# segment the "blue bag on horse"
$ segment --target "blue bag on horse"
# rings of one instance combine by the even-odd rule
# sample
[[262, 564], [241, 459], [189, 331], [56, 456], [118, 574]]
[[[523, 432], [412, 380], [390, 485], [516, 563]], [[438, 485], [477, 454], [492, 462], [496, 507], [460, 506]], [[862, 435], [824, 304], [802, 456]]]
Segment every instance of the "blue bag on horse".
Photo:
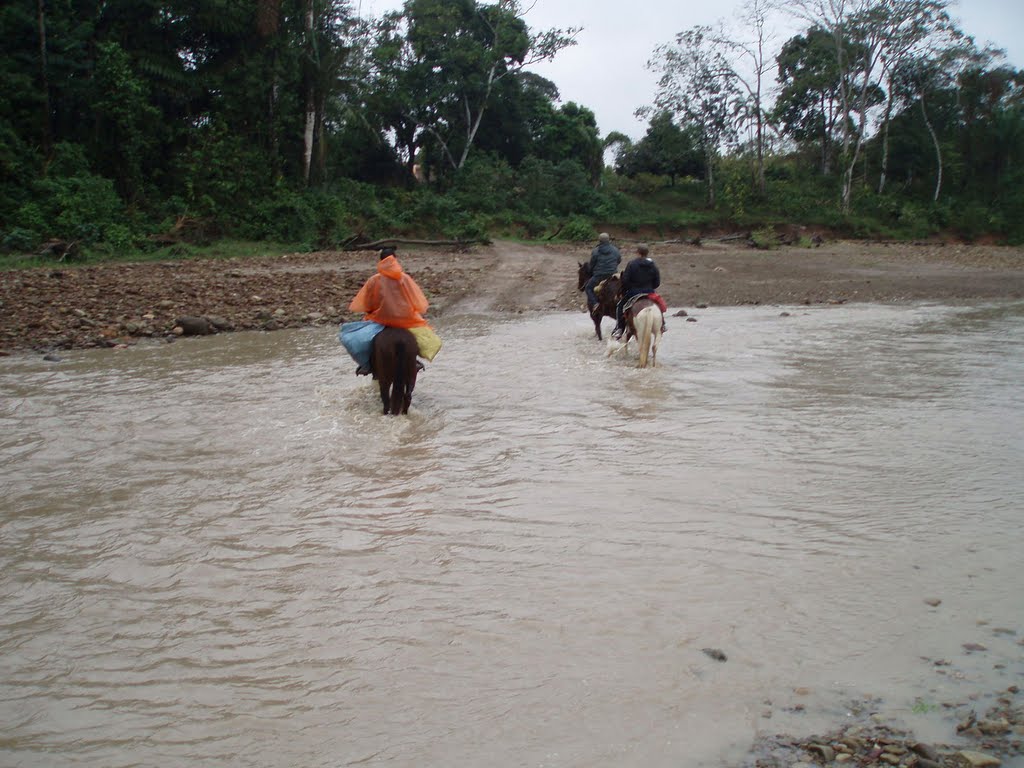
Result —
[[373, 338], [386, 327], [381, 324], [370, 321], [354, 321], [343, 323], [340, 327], [338, 337], [340, 342], [356, 362], [361, 366], [369, 367]]

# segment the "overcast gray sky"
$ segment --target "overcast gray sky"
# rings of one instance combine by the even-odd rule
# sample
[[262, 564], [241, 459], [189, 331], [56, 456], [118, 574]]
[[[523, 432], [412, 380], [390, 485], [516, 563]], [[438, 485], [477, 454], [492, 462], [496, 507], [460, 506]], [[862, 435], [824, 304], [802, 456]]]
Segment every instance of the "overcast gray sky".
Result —
[[[583, 27], [576, 46], [561, 52], [553, 62], [531, 68], [558, 85], [563, 102], [574, 101], [588, 107], [595, 113], [602, 136], [616, 130], [639, 140], [646, 130], [646, 121], [634, 117], [634, 110], [652, 103], [656, 82], [655, 74], [645, 68], [652, 51], [659, 44], [671, 42], [676, 34], [698, 24], [718, 26], [719, 22], [731, 23], [734, 10], [743, 5], [741, 0], [551, 0], [536, 0], [536, 4], [525, 18], [532, 29]], [[1008, 62], [1019, 68], [1024, 67], [1024, 0], [961, 0], [951, 8], [966, 33], [974, 36], [979, 45], [991, 43], [1007, 52]], [[402, 6], [401, 0], [352, 0], [362, 16], [379, 15]], [[788, 37], [780, 30], [777, 46]], [[529, 8], [531, 0], [523, 0], [523, 5]]]

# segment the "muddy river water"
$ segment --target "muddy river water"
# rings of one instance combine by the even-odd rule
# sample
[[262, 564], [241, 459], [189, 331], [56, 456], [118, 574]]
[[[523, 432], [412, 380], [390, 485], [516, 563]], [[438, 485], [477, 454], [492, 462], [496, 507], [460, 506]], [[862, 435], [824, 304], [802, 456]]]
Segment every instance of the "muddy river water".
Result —
[[68, 352], [58, 364], [35, 357], [0, 359], [0, 766], [302, 766], [497, 766], [738, 766], [758, 734], [819, 732], [866, 709], [912, 728], [922, 739], [955, 740], [955, 728], [939, 705], [1023, 683], [1024, 667], [1024, 302], [967, 307], [922, 305], [707, 309], [694, 324], [672, 317], [654, 372], [634, 369], [635, 356], [606, 358], [584, 314], [445, 317], [436, 326], [446, 346], [420, 379], [409, 418], [382, 418], [374, 385], [358, 377], [330, 328], [219, 336], [117, 351]]

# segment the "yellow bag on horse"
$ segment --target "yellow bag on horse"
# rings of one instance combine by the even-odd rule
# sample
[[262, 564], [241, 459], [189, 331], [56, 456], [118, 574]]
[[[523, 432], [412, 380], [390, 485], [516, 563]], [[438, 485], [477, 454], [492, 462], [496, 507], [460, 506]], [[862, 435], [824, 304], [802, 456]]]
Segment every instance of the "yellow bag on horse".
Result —
[[432, 361], [442, 346], [442, 341], [430, 327], [422, 326], [408, 329], [416, 339], [419, 355], [428, 361]]

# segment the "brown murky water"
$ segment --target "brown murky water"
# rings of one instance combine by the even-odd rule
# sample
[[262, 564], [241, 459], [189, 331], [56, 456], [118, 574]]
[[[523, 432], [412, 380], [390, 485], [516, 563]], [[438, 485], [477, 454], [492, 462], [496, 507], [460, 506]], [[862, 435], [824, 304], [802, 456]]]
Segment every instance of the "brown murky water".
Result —
[[[950, 739], [951, 726], [932, 705], [1019, 684], [1024, 674], [1024, 303], [969, 308], [852, 306], [815, 309], [710, 309], [692, 324], [673, 317], [655, 371], [637, 371], [626, 358], [606, 359], [584, 315], [448, 318], [438, 326], [446, 347], [421, 378], [410, 418], [383, 418], [372, 382], [357, 377], [330, 329], [223, 336], [118, 352], [70, 353], [58, 365], [33, 358], [0, 360], [0, 491], [0, 764], [7, 766], [717, 766], [738, 764], [758, 733], [811, 733], [846, 718], [850, 702], [876, 696], [872, 711], [901, 720], [924, 738]], [[703, 648], [721, 649], [729, 660], [713, 661]]]

